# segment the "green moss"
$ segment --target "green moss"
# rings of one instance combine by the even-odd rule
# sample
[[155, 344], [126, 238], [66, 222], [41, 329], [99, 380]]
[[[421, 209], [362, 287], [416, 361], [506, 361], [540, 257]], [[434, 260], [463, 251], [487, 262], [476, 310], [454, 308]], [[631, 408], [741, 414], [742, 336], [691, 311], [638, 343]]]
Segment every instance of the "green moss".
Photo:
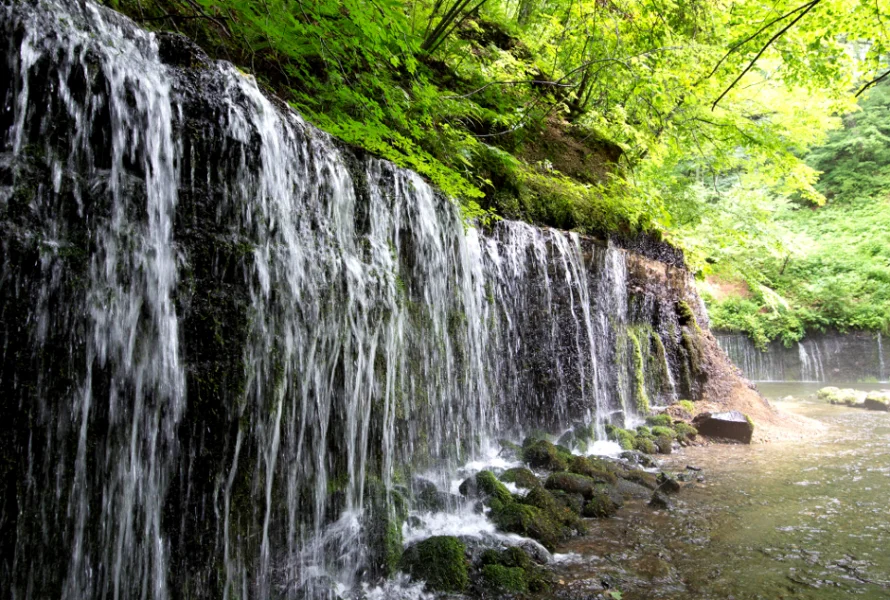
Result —
[[653, 490], [657, 488], [658, 484], [655, 476], [645, 471], [635, 469], [626, 472], [622, 476], [623, 479], [633, 482]]
[[482, 471], [476, 474], [476, 483], [478, 492], [482, 495], [488, 497], [496, 498], [502, 502], [508, 502], [512, 501], [512, 496], [508, 489], [490, 471]]
[[542, 485], [535, 475], [529, 469], [522, 467], [508, 469], [500, 477], [501, 481], [509, 483], [513, 483], [522, 488], [531, 489]]
[[559, 449], [547, 440], [539, 440], [532, 443], [523, 450], [523, 460], [534, 468], [541, 468], [556, 471], [566, 470], [567, 463], [563, 453]]
[[648, 437], [652, 437], [651, 429], [647, 426], [643, 425], [636, 428], [637, 436]]
[[445, 592], [462, 592], [467, 588], [469, 581], [468, 571], [464, 545], [458, 538], [450, 536], [434, 536], [417, 543], [406, 549], [400, 561], [400, 568], [413, 578], [425, 581], [427, 589]]
[[639, 338], [634, 331], [628, 330], [627, 334], [632, 346], [633, 351], [634, 369], [635, 393], [636, 407], [639, 414], [645, 414], [649, 412], [650, 408], [648, 394], [646, 390], [645, 381], [644, 359]]
[[490, 503], [491, 509], [490, 516], [495, 525], [501, 530], [506, 532], [515, 533], [536, 539], [550, 551], [554, 550], [557, 543], [567, 535], [562, 525], [552, 519], [543, 511], [533, 506], [513, 501], [506, 503], [494, 498]]
[[677, 440], [685, 441], [689, 439], [693, 439], [699, 434], [695, 427], [684, 422], [678, 422], [673, 425], [673, 428], [677, 435]]
[[658, 448], [659, 452], [665, 454], [671, 454], [673, 449], [673, 436], [659, 436], [655, 438], [655, 443]]
[[590, 478], [599, 483], [615, 483], [616, 479], [615, 475], [611, 472], [600, 467], [600, 465], [593, 462], [585, 457], [575, 456], [569, 461], [568, 470], [572, 473], [583, 475]]
[[528, 584], [526, 580], [525, 572], [522, 568], [514, 567], [508, 567], [497, 564], [489, 564], [482, 567], [482, 578], [484, 586], [488, 589], [496, 591], [503, 591], [521, 593], [528, 591]]
[[651, 432], [653, 437], [657, 438], [662, 437], [667, 437], [673, 439], [678, 435], [673, 428], [669, 426], [656, 426], [651, 428]]
[[524, 504], [536, 507], [544, 513], [548, 518], [560, 523], [579, 533], [587, 532], [583, 522], [578, 518], [578, 514], [556, 499], [551, 492], [541, 487], [536, 487], [518, 501]]
[[616, 442], [625, 450], [632, 450], [634, 447], [636, 437], [634, 432], [609, 425], [606, 425], [607, 438]]
[[647, 454], [654, 454], [658, 452], [658, 448], [656, 444], [651, 437], [637, 437], [635, 444], [634, 449]]
[[574, 473], [558, 472], [550, 475], [545, 482], [544, 487], [549, 490], [561, 490], [570, 494], [580, 494], [586, 497], [590, 496], [594, 490], [594, 486], [598, 482], [589, 477]]
[[651, 415], [646, 418], [646, 424], [650, 426], [656, 426], [669, 427], [673, 424], [670, 416], [666, 414], [658, 414], [656, 415]]
[[689, 400], [679, 400], [676, 404], [680, 406], [680, 407], [691, 415], [695, 415], [695, 407], [693, 402]]
[[611, 499], [609, 495], [602, 493], [595, 493], [585, 504], [582, 513], [583, 516], [589, 518], [602, 518], [609, 517], [615, 514], [619, 508], [617, 504]]
[[677, 303], [676, 309], [681, 325], [688, 325], [692, 327], [697, 334], [701, 335], [702, 331], [698, 323], [694, 312], [687, 302], [682, 300]]

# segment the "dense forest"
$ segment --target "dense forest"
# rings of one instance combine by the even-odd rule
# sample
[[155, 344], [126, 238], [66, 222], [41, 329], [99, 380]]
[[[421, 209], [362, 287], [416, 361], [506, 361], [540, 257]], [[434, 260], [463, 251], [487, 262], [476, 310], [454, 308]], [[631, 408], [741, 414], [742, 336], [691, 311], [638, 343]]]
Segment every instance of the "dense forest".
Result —
[[829, 0], [764, 4], [750, 1], [498, 0], [265, 0], [108, 0], [148, 28], [179, 31], [196, 40], [216, 58], [226, 58], [289, 101], [308, 120], [348, 142], [414, 170], [459, 201], [466, 217], [484, 223], [506, 217], [588, 233], [626, 235], [645, 232], [681, 247], [702, 285], [716, 328], [747, 332], [760, 346], [775, 338], [791, 344], [809, 331], [854, 328], [885, 331], [890, 321], [890, 245], [881, 234], [889, 209], [884, 194], [890, 179], [881, 172], [890, 157], [885, 116], [890, 95], [881, 82], [886, 73], [885, 3]]

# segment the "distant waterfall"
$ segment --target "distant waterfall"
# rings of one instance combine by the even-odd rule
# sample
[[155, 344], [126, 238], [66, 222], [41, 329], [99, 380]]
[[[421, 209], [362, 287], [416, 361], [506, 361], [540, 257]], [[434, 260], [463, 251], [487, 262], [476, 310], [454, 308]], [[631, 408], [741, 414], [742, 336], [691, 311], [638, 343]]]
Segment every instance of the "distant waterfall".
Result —
[[3, 495], [0, 516], [0, 588], [20, 599], [325, 598], [348, 593], [384, 572], [381, 538], [392, 521], [398, 484], [412, 468], [444, 467], [471, 458], [487, 438], [533, 428], [557, 429], [590, 422], [602, 438], [606, 423], [634, 422], [644, 399], [655, 406], [697, 393], [674, 302], [630, 290], [627, 252], [609, 243], [506, 220], [485, 231], [465, 227], [455, 206], [415, 174], [348, 148], [311, 126], [235, 68], [197, 55], [177, 60], [181, 38], [150, 35], [115, 13], [88, 2], [37, 0], [3, 4], [0, 15], [5, 40], [0, 89], [5, 105], [0, 169], [2, 402]]
[[814, 335], [798, 342], [791, 347], [786, 347], [780, 342], [773, 342], [766, 351], [758, 350], [746, 336], [738, 334], [717, 334], [717, 340], [729, 357], [749, 379], [756, 381], [796, 381], [827, 382], [886, 381], [886, 377], [881, 336], [865, 332], [855, 333]]

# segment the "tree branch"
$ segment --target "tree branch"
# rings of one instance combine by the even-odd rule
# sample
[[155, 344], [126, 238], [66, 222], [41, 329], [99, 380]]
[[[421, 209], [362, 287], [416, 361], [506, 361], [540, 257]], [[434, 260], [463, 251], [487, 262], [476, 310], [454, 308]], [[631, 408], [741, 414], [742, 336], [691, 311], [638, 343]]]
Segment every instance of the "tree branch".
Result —
[[713, 112], [717, 105], [754, 65], [757, 61], [769, 47], [771, 44], [785, 33], [806, 15], [811, 10], [823, 0], [812, 0], [812, 2], [792, 21], [771, 37], [746, 67], [712, 104], [711, 109]]

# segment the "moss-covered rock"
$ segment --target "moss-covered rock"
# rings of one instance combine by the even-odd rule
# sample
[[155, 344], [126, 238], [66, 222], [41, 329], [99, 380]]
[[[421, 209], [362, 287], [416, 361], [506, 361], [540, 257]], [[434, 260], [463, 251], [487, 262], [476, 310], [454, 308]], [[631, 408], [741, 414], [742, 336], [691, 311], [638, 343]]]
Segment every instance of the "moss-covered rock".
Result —
[[587, 501], [583, 507], [582, 516], [589, 518], [603, 518], [613, 516], [617, 511], [619, 507], [608, 494], [602, 493], [594, 493]]
[[655, 443], [659, 452], [663, 454], [671, 454], [673, 450], [673, 436], [662, 435], [655, 438]]
[[674, 439], [677, 435], [676, 431], [672, 427], [668, 426], [655, 426], [651, 428], [651, 433], [653, 438], [663, 437], [668, 437]]
[[571, 533], [558, 522], [543, 511], [533, 506], [513, 501], [506, 503], [492, 498], [490, 518], [501, 531], [515, 533], [536, 539], [549, 550], [553, 550], [559, 541], [566, 538]]
[[500, 480], [507, 483], [512, 483], [521, 488], [530, 489], [541, 486], [541, 483], [531, 470], [523, 467], [517, 467], [506, 470], [500, 477]]
[[572, 473], [583, 475], [590, 478], [599, 483], [613, 483], [617, 480], [615, 474], [609, 470], [604, 469], [599, 462], [595, 462], [586, 457], [578, 456], [573, 456], [568, 465], [568, 471]]
[[489, 471], [481, 471], [460, 484], [459, 488], [459, 492], [464, 496], [471, 498], [480, 498], [487, 502], [492, 498], [496, 498], [502, 502], [512, 502], [512, 496], [509, 490]]
[[640, 436], [635, 440], [634, 449], [647, 454], [654, 454], [658, 452], [658, 448], [653, 438], [649, 437]]
[[679, 400], [675, 404], [684, 410], [692, 416], [694, 416], [695, 412], [695, 406], [693, 402], [689, 400]]
[[393, 490], [387, 495], [385, 487], [377, 478], [371, 478], [366, 484], [365, 495], [366, 515], [365, 528], [368, 539], [370, 571], [376, 576], [386, 577], [397, 569], [403, 550], [402, 526], [408, 514], [407, 502], [398, 491]]
[[528, 585], [525, 572], [522, 568], [516, 567], [508, 567], [497, 564], [490, 564], [482, 566], [481, 577], [484, 587], [489, 590], [522, 593], [528, 591]]
[[584, 497], [580, 494], [570, 494], [561, 490], [550, 490], [550, 493], [557, 502], [571, 511], [576, 514], [580, 514], [584, 503]]
[[467, 588], [469, 581], [468, 568], [465, 556], [465, 546], [458, 538], [451, 536], [434, 536], [421, 541], [407, 548], [402, 555], [399, 565], [401, 569], [415, 579], [425, 581], [429, 590], [448, 592], [462, 592]]
[[636, 483], [645, 487], [651, 490], [655, 490], [658, 486], [656, 476], [645, 471], [634, 469], [622, 474], [622, 479]]
[[594, 492], [597, 481], [586, 476], [573, 473], [559, 472], [551, 474], [545, 482], [544, 487], [550, 490], [560, 490], [570, 494], [580, 494], [588, 499]]
[[670, 416], [666, 414], [658, 414], [654, 415], [651, 415], [646, 418], [646, 424], [652, 427], [658, 427], [656, 426], [666, 427], [670, 427], [672, 423]]
[[681, 441], [686, 441], [695, 439], [698, 434], [698, 430], [693, 426], [684, 422], [678, 422], [673, 425], [673, 430], [675, 431], [677, 439]]
[[506, 439], [501, 439], [499, 442], [500, 449], [499, 456], [509, 460], [518, 460], [522, 458], [523, 447]]
[[636, 438], [635, 432], [610, 425], [605, 426], [608, 439], [617, 442], [623, 450], [633, 450]]
[[551, 492], [541, 487], [536, 487], [525, 496], [518, 501], [522, 503], [536, 507], [544, 513], [551, 519], [558, 522], [567, 527], [580, 534], [586, 532], [586, 527], [578, 517], [578, 513], [575, 512], [554, 497]]
[[533, 468], [539, 468], [554, 471], [564, 471], [567, 467], [567, 461], [555, 445], [548, 441], [544, 440], [538, 440], [525, 447], [523, 453], [523, 460]]

